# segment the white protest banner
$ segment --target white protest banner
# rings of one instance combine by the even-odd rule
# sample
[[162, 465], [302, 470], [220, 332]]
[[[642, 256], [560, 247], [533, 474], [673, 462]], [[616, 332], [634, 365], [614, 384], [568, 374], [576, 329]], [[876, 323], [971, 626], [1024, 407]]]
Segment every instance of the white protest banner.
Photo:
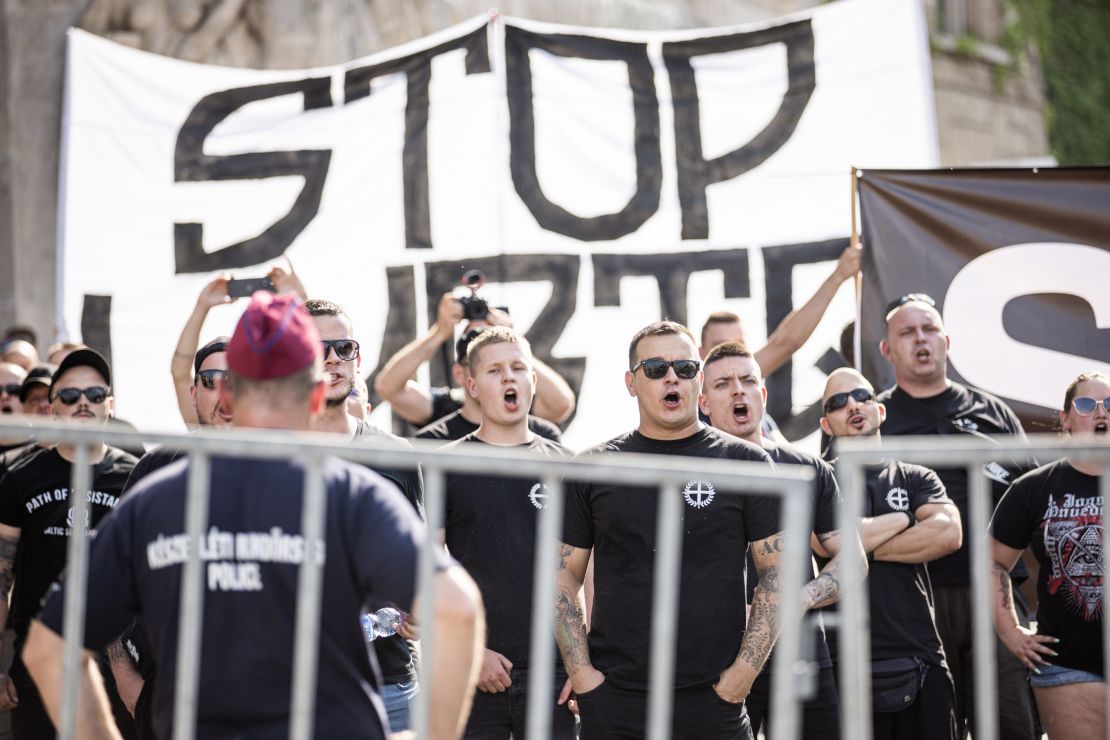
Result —
[[[480, 268], [489, 280], [482, 293], [492, 305], [506, 305], [541, 357], [558, 369], [578, 392], [578, 409], [565, 438], [572, 447], [586, 447], [633, 427], [637, 412], [623, 385], [628, 341], [636, 330], [664, 315], [698, 327], [716, 309], [741, 313], [752, 345], [815, 291], [848, 241], [850, 166], [914, 168], [936, 166], [936, 139], [927, 38], [920, 4], [906, 0], [847, 0], [759, 26], [649, 33], [561, 27], [507, 18], [480, 18], [388, 52], [325, 69], [262, 71], [193, 64], [136, 51], [74, 29], [69, 39], [60, 209], [59, 310], [65, 332], [111, 352], [119, 415], [146, 429], [181, 428], [168, 369], [177, 337], [203, 285], [222, 272], [259, 277], [284, 254], [290, 257], [311, 296], [332, 299], [348, 309], [363, 349], [360, 373], [369, 375], [403, 344], [428, 330], [440, 294], [456, 285], [464, 269]], [[851, 287], [843, 286], [810, 343], [769, 382], [771, 411], [782, 424], [820, 395], [824, 372], [816, 366], [854, 313]], [[201, 340], [232, 331], [243, 301], [211, 311]], [[444, 363], [432, 362], [428, 381], [445, 385]]]

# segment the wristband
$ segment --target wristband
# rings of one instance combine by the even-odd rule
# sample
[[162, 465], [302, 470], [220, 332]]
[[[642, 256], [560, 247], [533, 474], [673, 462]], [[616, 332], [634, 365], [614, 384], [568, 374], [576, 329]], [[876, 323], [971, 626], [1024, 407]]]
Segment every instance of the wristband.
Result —
[[902, 512], [907, 516], [909, 520], [909, 524], [907, 528], [912, 528], [916, 523], [916, 518], [913, 512], [907, 511]]

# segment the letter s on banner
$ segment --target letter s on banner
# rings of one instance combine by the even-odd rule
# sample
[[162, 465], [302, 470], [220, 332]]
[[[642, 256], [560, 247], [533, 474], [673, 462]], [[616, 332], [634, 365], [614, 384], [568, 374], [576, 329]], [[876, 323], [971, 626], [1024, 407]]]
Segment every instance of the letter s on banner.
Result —
[[951, 363], [969, 383], [995, 394], [1052, 409], [1057, 407], [1061, 388], [1082, 372], [1097, 371], [1110, 374], [1110, 364], [1016, 341], [1006, 333], [1003, 323], [1003, 311], [1010, 300], [1030, 294], [1061, 293], [1079, 296], [1093, 308], [1096, 326], [1110, 329], [1110, 293], [1105, 286], [1105, 275], [1110, 273], [1110, 252], [1089, 246], [1068, 243], [1044, 242], [1014, 245], [995, 249], [969, 262], [953, 279], [944, 300], [944, 320], [949, 334], [958, 338], [950, 355]]

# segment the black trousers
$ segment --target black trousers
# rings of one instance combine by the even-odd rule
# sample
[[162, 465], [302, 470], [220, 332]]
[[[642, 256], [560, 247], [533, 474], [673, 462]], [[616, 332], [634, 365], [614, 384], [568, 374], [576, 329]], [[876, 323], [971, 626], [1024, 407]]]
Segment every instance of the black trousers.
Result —
[[[802, 731], [801, 736], [803, 740], [840, 740], [840, 731], [839, 696], [836, 683], [835, 670], [831, 667], [821, 667], [816, 675], [816, 694], [802, 704]], [[754, 682], [746, 704], [753, 735], [758, 734], [761, 729], [769, 736], [772, 725], [770, 718], [771, 674], [763, 673]]]
[[[975, 731], [974, 674], [971, 599], [970, 589], [965, 586], [934, 586], [935, 621], [954, 683], [956, 703], [957, 737], [962, 740]], [[1034, 701], [1025, 668], [996, 637], [996, 646], [999, 736], [1008, 740], [1033, 740], [1041, 735], [1035, 729]], [[1024, 627], [1029, 625], [1021, 599], [1015, 598], [1015, 608]]]
[[[674, 695], [672, 734], [673, 740], [752, 740], [753, 736], [744, 705], [728, 703], [719, 697], [711, 686], [675, 690]], [[593, 690], [577, 696], [581, 722], [580, 740], [641, 740], [646, 736], [647, 691], [626, 689], [610, 685], [607, 680]]]
[[[510, 673], [511, 685], [506, 691], [492, 694], [476, 690], [470, 717], [463, 737], [477, 740], [524, 740], [527, 736], [528, 669], [512, 669]], [[555, 703], [566, 681], [566, 673], [560, 670], [556, 672], [553, 683], [551, 736], [552, 740], [575, 740], [576, 723], [575, 718], [564, 703], [561, 707]]]
[[873, 740], [956, 740], [956, 728], [953, 684], [946, 670], [938, 666], [928, 664], [925, 680], [913, 704], [898, 712], [873, 712]]

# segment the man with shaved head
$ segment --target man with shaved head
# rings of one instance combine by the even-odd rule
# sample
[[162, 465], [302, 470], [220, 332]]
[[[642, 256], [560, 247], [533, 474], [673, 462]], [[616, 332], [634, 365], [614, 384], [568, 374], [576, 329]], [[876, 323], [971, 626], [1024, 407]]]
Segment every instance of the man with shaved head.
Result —
[[[1019, 419], [1002, 400], [947, 378], [947, 357], [951, 342], [933, 298], [921, 293], [911, 293], [890, 302], [885, 315], [886, 331], [879, 348], [894, 370], [896, 385], [879, 395], [889, 414], [884, 430], [887, 435], [933, 435], [968, 434], [984, 439], [1010, 435], [1025, 438]], [[962, 548], [953, 554], [929, 565], [936, 601], [936, 620], [955, 683], [959, 736], [963, 738], [974, 726], [974, 677], [971, 623], [970, 566], [967, 548]], [[999, 727], [1001, 737], [1028, 740], [1036, 737], [1030, 689], [1023, 666], [1000, 644], [997, 651]], [[1011, 481], [1033, 466], [1018, 464], [1002, 456], [984, 466], [982, 472], [992, 483], [992, 507], [998, 503]], [[968, 483], [965, 467], [936, 470], [962, 517], [965, 534], [970, 523], [968, 513]], [[1028, 579], [1028, 573], [1020, 559], [1010, 576], [1018, 585]], [[1027, 608], [1016, 588], [1015, 605], [1023, 624], [1028, 625]]]
[[[933, 615], [932, 593], [926, 564], [961, 547], [960, 515], [933, 470], [885, 458], [866, 470], [861, 539], [872, 560], [867, 580], [870, 602], [873, 733], [875, 740], [953, 740], [956, 732], [952, 683]], [[829, 375], [822, 399], [824, 414], [819, 424], [831, 438], [877, 436], [886, 416], [885, 406], [876, 401], [871, 384], [855, 370], [841, 368]]]
[[25, 340], [19, 339], [15, 339], [8, 342], [4, 345], [2, 356], [0, 356], [0, 360], [6, 363], [12, 363], [20, 366], [25, 372], [28, 371], [40, 362], [37, 351], [31, 343]]

